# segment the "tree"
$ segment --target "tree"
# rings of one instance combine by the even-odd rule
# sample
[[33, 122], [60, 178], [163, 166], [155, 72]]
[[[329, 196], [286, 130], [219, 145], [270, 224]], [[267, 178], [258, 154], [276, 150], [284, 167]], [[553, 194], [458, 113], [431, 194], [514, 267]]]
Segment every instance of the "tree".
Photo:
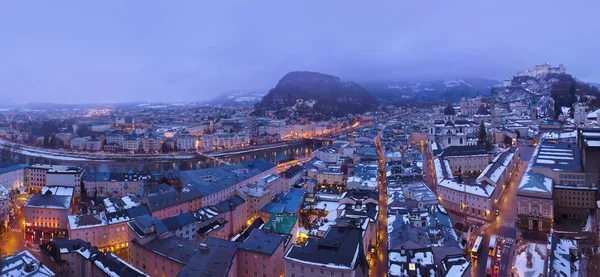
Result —
[[575, 82], [573, 82], [570, 87], [569, 90], [569, 95], [570, 99], [569, 99], [572, 104], [573, 104], [577, 101], [576, 94], [577, 89], [576, 88]]
[[343, 163], [341, 166], [340, 171], [344, 174], [348, 174], [348, 165], [347, 163]]
[[478, 145], [484, 145], [487, 140], [487, 133], [485, 125], [483, 121], [480, 124], [478, 135]]

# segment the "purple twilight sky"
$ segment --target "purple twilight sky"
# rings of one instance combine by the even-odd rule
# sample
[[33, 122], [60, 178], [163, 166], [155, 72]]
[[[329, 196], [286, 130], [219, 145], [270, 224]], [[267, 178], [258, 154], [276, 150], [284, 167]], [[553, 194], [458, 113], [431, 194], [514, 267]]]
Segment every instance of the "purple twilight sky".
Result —
[[77, 103], [143, 101], [191, 101], [208, 99], [219, 93], [236, 90], [268, 91], [287, 72], [295, 70], [319, 71], [355, 81], [422, 80], [478, 77], [502, 80], [518, 70], [546, 62], [566, 64], [567, 72], [585, 81], [600, 82], [600, 24], [598, 20], [600, 2], [593, 1], [346, 1], [64, 1], [8, 1], [0, 3], [0, 101]]

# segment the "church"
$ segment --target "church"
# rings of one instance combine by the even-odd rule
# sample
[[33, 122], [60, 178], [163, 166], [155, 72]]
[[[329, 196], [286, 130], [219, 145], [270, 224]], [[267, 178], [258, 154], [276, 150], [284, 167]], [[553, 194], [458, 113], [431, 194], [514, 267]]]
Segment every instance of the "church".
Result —
[[472, 116], [476, 114], [482, 104], [482, 98], [483, 98], [480, 92], [478, 91], [476, 96], [473, 98], [467, 99], [466, 100], [464, 91], [463, 90], [460, 105], [460, 110], [462, 115], [468, 116]]
[[[444, 120], [436, 120], [429, 124], [429, 143], [437, 142], [442, 148], [446, 148], [450, 146], [462, 146], [477, 145], [477, 132], [479, 128], [479, 124], [477, 122], [466, 120], [456, 120], [456, 110], [449, 104], [444, 110]], [[477, 111], [481, 105], [480, 102], [475, 111]]]

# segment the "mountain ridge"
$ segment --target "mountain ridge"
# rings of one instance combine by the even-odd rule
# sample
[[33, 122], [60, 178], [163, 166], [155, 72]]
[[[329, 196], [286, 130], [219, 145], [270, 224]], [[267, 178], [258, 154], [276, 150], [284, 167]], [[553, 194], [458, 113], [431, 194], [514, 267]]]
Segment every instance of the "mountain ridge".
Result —
[[283, 76], [278, 82], [255, 106], [252, 115], [257, 116], [271, 116], [279, 118], [296, 118], [305, 117], [311, 120], [326, 120], [335, 117], [343, 117], [352, 114], [359, 114], [374, 110], [376, 106], [376, 100], [365, 88], [352, 81], [345, 81], [335, 76], [317, 72], [305, 71], [292, 71]]

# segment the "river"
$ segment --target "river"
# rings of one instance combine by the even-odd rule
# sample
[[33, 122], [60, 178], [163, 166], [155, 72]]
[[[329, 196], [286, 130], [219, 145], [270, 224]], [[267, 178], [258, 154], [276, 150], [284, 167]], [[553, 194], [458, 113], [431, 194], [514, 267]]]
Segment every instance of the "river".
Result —
[[[163, 171], [172, 169], [179, 170], [186, 170], [213, 167], [217, 166], [218, 162], [204, 158], [193, 161], [163, 162], [101, 162], [79, 161], [58, 161], [45, 159], [43, 158], [11, 153], [6, 153], [7, 150], [2, 150], [0, 161], [7, 161], [31, 164], [40, 163], [46, 163], [70, 165], [75, 165], [84, 167], [88, 172], [109, 171], [115, 172], [142, 171], [154, 173], [159, 173]], [[238, 163], [254, 159], [265, 159], [274, 163], [278, 161], [293, 158], [303, 158], [312, 154], [313, 151], [321, 147], [329, 142], [314, 141], [280, 148], [260, 151], [244, 154], [238, 154], [230, 156], [224, 156], [220, 158], [230, 163]]]

